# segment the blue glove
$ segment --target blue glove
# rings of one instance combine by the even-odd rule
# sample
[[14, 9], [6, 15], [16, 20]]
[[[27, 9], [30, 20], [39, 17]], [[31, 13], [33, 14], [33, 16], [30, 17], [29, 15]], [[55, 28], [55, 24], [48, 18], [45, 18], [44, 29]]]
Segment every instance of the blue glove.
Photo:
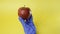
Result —
[[33, 19], [31, 14], [30, 18], [29, 18], [26, 20], [22, 19], [24, 18], [19, 17], [19, 22], [20, 20], [24, 28], [25, 34], [36, 34], [36, 29], [33, 23]]

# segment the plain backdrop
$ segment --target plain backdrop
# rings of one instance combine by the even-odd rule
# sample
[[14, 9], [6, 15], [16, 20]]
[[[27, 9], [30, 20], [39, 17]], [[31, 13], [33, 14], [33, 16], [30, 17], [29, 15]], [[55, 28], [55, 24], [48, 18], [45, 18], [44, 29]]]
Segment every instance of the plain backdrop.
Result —
[[18, 19], [18, 11], [19, 7], [23, 7], [25, 4], [27, 8], [28, 6], [31, 10], [33, 16], [33, 20], [36, 27], [36, 31], [37, 29], [36, 33], [39, 34], [60, 34], [60, 0], [0, 0], [0, 34], [24, 34], [24, 30], [22, 25]]

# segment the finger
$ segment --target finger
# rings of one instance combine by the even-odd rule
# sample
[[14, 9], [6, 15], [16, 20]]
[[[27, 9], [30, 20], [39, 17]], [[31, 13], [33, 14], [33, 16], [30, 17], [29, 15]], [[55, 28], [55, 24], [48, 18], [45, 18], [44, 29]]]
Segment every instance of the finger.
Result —
[[24, 19], [20, 17], [19, 16], [19, 20], [24, 26], [25, 23]]

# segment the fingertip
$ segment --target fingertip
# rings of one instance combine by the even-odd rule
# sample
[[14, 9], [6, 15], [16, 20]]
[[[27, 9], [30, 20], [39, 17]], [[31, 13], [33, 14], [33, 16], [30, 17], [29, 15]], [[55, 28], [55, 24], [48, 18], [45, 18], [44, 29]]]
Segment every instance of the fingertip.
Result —
[[20, 21], [23, 20], [21, 17], [18, 18]]

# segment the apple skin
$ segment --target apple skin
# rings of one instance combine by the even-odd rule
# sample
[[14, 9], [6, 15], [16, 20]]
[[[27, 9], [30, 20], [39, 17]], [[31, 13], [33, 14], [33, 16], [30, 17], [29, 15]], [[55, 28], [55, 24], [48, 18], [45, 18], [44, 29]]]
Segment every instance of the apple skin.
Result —
[[29, 18], [30, 14], [30, 8], [26, 7], [22, 7], [18, 9], [18, 16], [23, 18], [25, 20]]

